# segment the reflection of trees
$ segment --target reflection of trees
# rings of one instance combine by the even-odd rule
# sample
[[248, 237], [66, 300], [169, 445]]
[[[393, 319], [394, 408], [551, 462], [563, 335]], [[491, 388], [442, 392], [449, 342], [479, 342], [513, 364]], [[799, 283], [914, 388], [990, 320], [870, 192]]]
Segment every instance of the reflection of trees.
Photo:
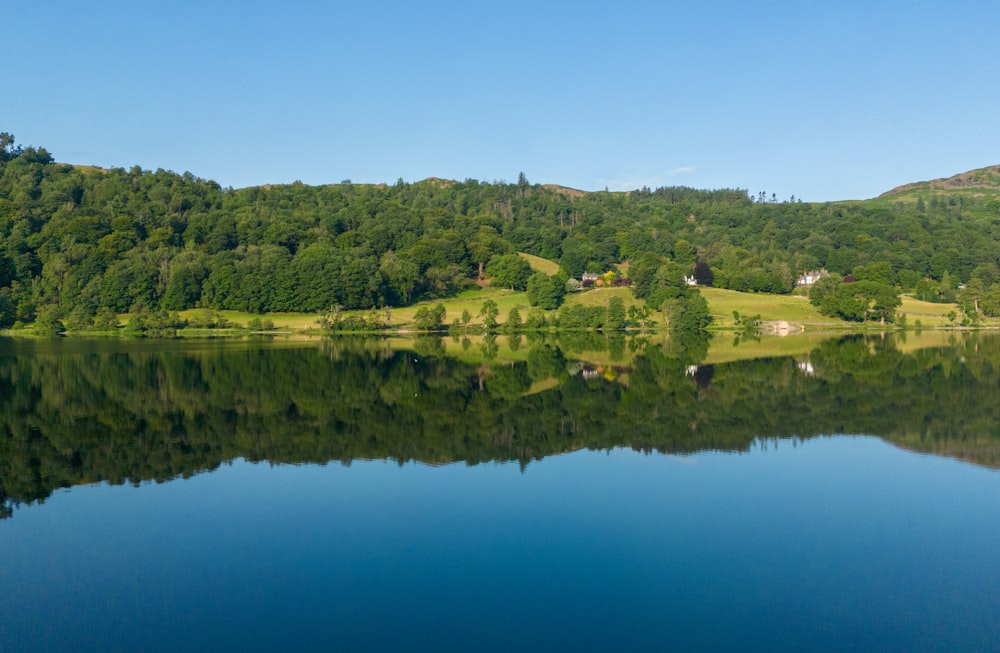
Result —
[[517, 460], [523, 464], [550, 454], [585, 448], [632, 447], [644, 451], [691, 452], [707, 449], [746, 450], [754, 439], [843, 432], [877, 434], [908, 447], [956, 456], [989, 465], [1000, 466], [1000, 437], [995, 426], [1000, 415], [995, 395], [1000, 377], [1000, 337], [966, 338], [951, 348], [901, 353], [889, 337], [852, 337], [825, 342], [810, 354], [807, 375], [800, 360], [776, 358], [693, 368], [692, 345], [647, 346], [631, 363], [627, 386], [593, 375], [573, 374], [560, 348], [541, 339], [530, 343], [525, 362], [481, 366], [443, 357], [437, 339], [419, 343], [416, 352], [393, 352], [381, 340], [327, 341], [321, 347], [280, 348], [239, 345], [187, 349], [126, 345], [79, 345], [71, 352], [33, 354], [30, 347], [0, 343], [0, 495], [6, 516], [14, 502], [43, 500], [55, 488], [96, 481], [118, 483], [168, 479], [213, 469], [233, 457], [280, 462], [318, 462], [372, 458], [431, 462]]

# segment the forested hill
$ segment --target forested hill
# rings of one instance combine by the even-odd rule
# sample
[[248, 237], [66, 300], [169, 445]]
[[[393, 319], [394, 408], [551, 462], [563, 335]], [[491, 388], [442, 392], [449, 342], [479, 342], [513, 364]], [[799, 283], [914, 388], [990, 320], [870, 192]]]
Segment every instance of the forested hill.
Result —
[[616, 192], [586, 192], [529, 183], [522, 174], [516, 183], [435, 180], [387, 185], [336, 184], [314, 187], [298, 183], [235, 190], [191, 175], [159, 170], [86, 168], [57, 163], [44, 148], [18, 148], [6, 133], [0, 148], [0, 327], [31, 320], [43, 309], [126, 312], [141, 307], [175, 310], [196, 306], [252, 311], [318, 311], [336, 305], [351, 308], [402, 305], [455, 293], [476, 279], [494, 256], [521, 251], [558, 261], [565, 275], [576, 277], [585, 271], [602, 272], [619, 263], [670, 259], [689, 270], [701, 259], [714, 269], [714, 285], [740, 290], [790, 292], [799, 273], [820, 268], [911, 288], [925, 278], [956, 284], [969, 278], [976, 266], [995, 266], [1000, 257], [1000, 201], [995, 197], [934, 197], [918, 203], [880, 199], [863, 202], [811, 204], [733, 190], [700, 190], [678, 187]]

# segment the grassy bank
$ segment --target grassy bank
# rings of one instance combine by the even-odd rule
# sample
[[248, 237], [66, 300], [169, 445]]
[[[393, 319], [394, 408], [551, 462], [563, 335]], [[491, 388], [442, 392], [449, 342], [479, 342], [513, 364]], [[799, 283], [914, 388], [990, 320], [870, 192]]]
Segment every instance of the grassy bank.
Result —
[[[786, 322], [789, 332], [868, 331], [894, 327], [875, 323], [847, 322], [820, 314], [805, 296], [746, 293], [723, 289], [703, 287], [699, 289], [706, 300], [713, 318], [712, 331], [736, 328], [735, 311], [744, 316], [758, 315], [766, 323]], [[471, 326], [482, 325], [483, 321], [479, 314], [484, 302], [491, 300], [496, 303], [498, 310], [497, 318], [501, 325], [506, 321], [511, 310], [517, 307], [523, 320], [531, 309], [525, 292], [489, 287], [475, 287], [453, 297], [423, 302], [407, 307], [382, 309], [391, 330], [409, 330], [419, 308], [441, 304], [445, 309], [444, 326], [461, 320], [464, 313], [469, 313]], [[190, 309], [178, 312], [180, 318], [193, 324], [204, 323], [212, 317], [222, 318], [230, 329], [196, 329], [215, 335], [238, 332], [246, 328], [253, 319], [269, 320], [277, 331], [303, 333], [320, 333], [319, 313], [270, 313], [261, 315], [237, 311], [211, 311], [207, 309]], [[899, 311], [907, 329], [951, 329], [961, 327], [961, 311], [957, 305], [925, 302], [903, 294]], [[620, 298], [627, 309], [644, 303], [634, 298], [629, 287], [614, 288], [599, 288], [568, 294], [564, 301], [566, 305], [605, 306], [614, 298]], [[1000, 318], [984, 318], [979, 326], [990, 329], [1000, 328]], [[0, 332], [9, 335], [30, 335], [33, 330], [29, 329]], [[123, 314], [118, 317], [123, 325], [129, 322], [131, 315]], [[370, 311], [345, 311], [344, 316], [365, 314]], [[654, 314], [659, 327], [664, 326], [661, 314]]]

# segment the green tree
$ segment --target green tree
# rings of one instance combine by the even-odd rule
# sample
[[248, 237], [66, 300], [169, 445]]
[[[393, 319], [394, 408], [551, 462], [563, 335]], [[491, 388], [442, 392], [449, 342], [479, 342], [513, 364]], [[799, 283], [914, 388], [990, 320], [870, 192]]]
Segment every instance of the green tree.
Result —
[[485, 301], [481, 306], [479, 313], [479, 316], [483, 318], [484, 325], [488, 331], [496, 327], [497, 323], [497, 317], [499, 313], [499, 309], [495, 301], [490, 299]]
[[88, 313], [85, 306], [81, 305], [77, 305], [72, 310], [64, 322], [68, 331], [82, 331], [87, 330], [93, 327], [93, 316]]
[[47, 305], [40, 310], [32, 331], [40, 335], [50, 336], [57, 335], [66, 328], [61, 320], [61, 313], [59, 307], [54, 305]]
[[980, 277], [973, 277], [957, 295], [957, 300], [963, 308], [963, 312], [976, 314], [977, 316], [981, 314], [980, 304], [987, 292], [987, 288], [983, 281]]
[[670, 309], [670, 319], [669, 326], [672, 331], [689, 333], [705, 331], [711, 323], [712, 319], [707, 302], [699, 291], [693, 291], [680, 298], [672, 300], [672, 305]]
[[522, 319], [519, 311], [517, 307], [513, 307], [509, 310], [507, 321], [503, 324], [506, 331], [519, 331], [522, 327]]
[[607, 311], [607, 315], [604, 327], [605, 330], [612, 331], [625, 329], [626, 323], [626, 312], [624, 302], [621, 297], [614, 297], [609, 300]]
[[15, 139], [12, 134], [5, 132], [0, 132], [0, 163], [4, 163], [22, 154], [23, 150], [19, 147], [15, 147]]
[[650, 293], [646, 300], [648, 305], [654, 309], [658, 309], [666, 302], [680, 299], [686, 296], [688, 289], [685, 279], [685, 272], [683, 267], [671, 261], [665, 261], [657, 270]]
[[528, 278], [527, 287], [528, 302], [532, 306], [537, 306], [545, 310], [553, 310], [561, 306], [566, 290], [566, 285], [562, 277], [555, 275], [549, 276], [542, 272], [536, 272]]
[[526, 260], [516, 254], [508, 254], [491, 257], [485, 273], [492, 279], [492, 285], [518, 290], [525, 290], [532, 271]]
[[687, 269], [694, 264], [697, 256], [697, 252], [695, 246], [685, 239], [681, 238], [676, 241], [673, 246], [674, 252], [674, 259], [678, 264]]
[[853, 271], [853, 275], [857, 281], [870, 281], [889, 286], [895, 286], [898, 282], [898, 278], [891, 265], [886, 261], [879, 261], [855, 267]]
[[849, 321], [861, 321], [870, 320], [884, 322], [892, 322], [895, 318], [897, 308], [902, 304], [894, 287], [872, 281], [859, 281], [845, 284], [837, 275], [831, 275], [818, 281], [810, 291], [810, 302], [823, 314]]
[[443, 304], [439, 303], [432, 308], [427, 306], [421, 306], [414, 315], [413, 325], [416, 329], [427, 331], [440, 329], [444, 322], [446, 315], [446, 309]]
[[389, 304], [406, 305], [411, 302], [414, 290], [417, 286], [420, 277], [419, 268], [416, 263], [397, 256], [393, 251], [389, 251], [381, 256], [379, 270], [389, 291]]
[[632, 294], [638, 299], [647, 299], [652, 293], [655, 286], [657, 271], [663, 263], [663, 257], [653, 252], [645, 252], [629, 266], [629, 276], [632, 282]]
[[495, 256], [509, 254], [511, 250], [511, 244], [507, 241], [503, 240], [495, 229], [489, 226], [482, 226], [469, 246], [470, 255], [478, 267], [478, 278], [483, 279], [485, 264]]
[[116, 329], [121, 325], [118, 316], [112, 310], [107, 307], [100, 307], [94, 318], [94, 329], [101, 331], [111, 331]]

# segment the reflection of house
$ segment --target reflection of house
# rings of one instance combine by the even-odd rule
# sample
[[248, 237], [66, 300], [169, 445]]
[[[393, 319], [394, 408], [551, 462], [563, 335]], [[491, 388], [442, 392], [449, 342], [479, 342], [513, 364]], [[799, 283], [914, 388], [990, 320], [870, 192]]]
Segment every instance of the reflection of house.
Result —
[[801, 373], [806, 376], [814, 376], [815, 372], [811, 362], [807, 361], [798, 361], [797, 365]]
[[602, 378], [608, 381], [613, 381], [630, 372], [630, 368], [622, 366], [593, 366], [582, 364], [580, 371], [584, 379], [590, 380], [595, 379]]
[[824, 269], [821, 270], [813, 271], [803, 273], [797, 281], [795, 285], [804, 286], [810, 286], [812, 285], [822, 278], [829, 275], [829, 272]]

